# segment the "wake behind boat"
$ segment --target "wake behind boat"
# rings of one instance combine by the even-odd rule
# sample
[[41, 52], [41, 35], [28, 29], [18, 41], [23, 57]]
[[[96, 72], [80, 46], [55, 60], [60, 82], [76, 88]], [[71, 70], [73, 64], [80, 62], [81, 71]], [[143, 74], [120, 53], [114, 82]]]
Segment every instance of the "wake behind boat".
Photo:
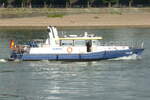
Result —
[[56, 28], [57, 27], [53, 27], [49, 26], [48, 28], [49, 34], [48, 32], [48, 37], [45, 41], [43, 44], [43, 42], [35, 41], [29, 42], [24, 45], [16, 45], [14, 41], [12, 40], [11, 39], [10, 46], [12, 52], [9, 60], [23, 60], [27, 61], [40, 60], [76, 60], [80, 61], [87, 60], [97, 60], [110, 59], [124, 57], [128, 57], [133, 55], [140, 56], [144, 49], [143, 47], [143, 43], [141, 43], [141, 45], [137, 47], [124, 45], [113, 45], [115, 44], [109, 45], [105, 45], [101, 43], [103, 38], [102, 37], [98, 37], [94, 35], [92, 35], [85, 33], [84, 36], [71, 35], [67, 37], [68, 36], [60, 37], [58, 36], [58, 32]]

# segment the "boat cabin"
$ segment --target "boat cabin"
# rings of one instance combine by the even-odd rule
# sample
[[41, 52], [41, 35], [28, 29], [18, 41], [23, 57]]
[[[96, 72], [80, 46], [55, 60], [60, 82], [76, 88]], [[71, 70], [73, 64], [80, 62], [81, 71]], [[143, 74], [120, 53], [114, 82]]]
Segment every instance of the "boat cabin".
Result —
[[79, 47], [85, 47], [87, 52], [91, 52], [92, 51], [92, 47], [97, 46], [99, 44], [99, 40], [103, 38], [99, 37], [79, 37], [73, 38], [67, 37], [69, 38], [59, 38], [60, 42], [60, 46], [64, 46]]
[[31, 48], [30, 53], [39, 53], [39, 52], [43, 54], [43, 53], [46, 54], [50, 53], [54, 54], [56, 53], [60, 54], [65, 53], [63, 54], [70, 53], [76, 54], [79, 53], [83, 53], [92, 52], [96, 51], [96, 48], [99, 42], [102, 38], [103, 37], [96, 37], [93, 35], [89, 35], [86, 33], [81, 37], [82, 36], [78, 37], [77, 35], [70, 35], [67, 37], [61, 37], [61, 39], [58, 35], [58, 32], [56, 28], [54, 27], [48, 27], [49, 31], [49, 35], [45, 42], [45, 43], [40, 46], [35, 48]]

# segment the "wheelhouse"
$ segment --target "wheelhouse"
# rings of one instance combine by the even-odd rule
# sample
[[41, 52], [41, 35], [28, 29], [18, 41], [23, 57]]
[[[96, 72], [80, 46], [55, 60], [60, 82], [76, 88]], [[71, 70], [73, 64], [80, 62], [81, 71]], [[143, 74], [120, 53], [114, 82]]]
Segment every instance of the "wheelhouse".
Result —
[[87, 52], [92, 52], [92, 49], [93, 47], [98, 45], [99, 44], [99, 40], [103, 39], [101, 38], [103, 37], [85, 37], [87, 38], [80, 37], [82, 38], [79, 37], [77, 38], [59, 38], [60, 42], [60, 46], [65, 46], [80, 47], [85, 47]]

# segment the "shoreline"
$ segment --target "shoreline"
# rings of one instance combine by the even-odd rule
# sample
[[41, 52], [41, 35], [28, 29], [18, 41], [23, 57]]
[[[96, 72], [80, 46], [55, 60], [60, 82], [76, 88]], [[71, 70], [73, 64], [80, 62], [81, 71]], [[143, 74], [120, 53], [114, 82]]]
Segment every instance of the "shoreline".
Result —
[[[150, 25], [120, 25], [122, 26], [118, 25], [110, 25], [108, 26], [55, 26], [59, 29], [110, 29], [125, 28], [138, 28], [143, 29], [141, 28], [145, 29], [143, 28], [147, 29], [145, 28], [150, 28]], [[47, 29], [47, 26], [0, 26], [0, 30], [7, 29], [17, 29], [18, 31], [18, 29], [22, 30], [24, 29], [27, 30], [25, 29], [34, 30], [43, 29]]]
[[150, 28], [150, 13], [148, 13], [146, 14], [108, 14], [78, 14], [66, 15], [60, 18], [58, 17], [54, 18], [44, 17], [46, 16], [34, 17], [14, 18], [12, 18], [0, 19], [0, 29], [46, 29], [49, 25], [53, 26], [57, 26], [58, 28], [69, 29], [87, 29], [91, 29], [114, 28]]

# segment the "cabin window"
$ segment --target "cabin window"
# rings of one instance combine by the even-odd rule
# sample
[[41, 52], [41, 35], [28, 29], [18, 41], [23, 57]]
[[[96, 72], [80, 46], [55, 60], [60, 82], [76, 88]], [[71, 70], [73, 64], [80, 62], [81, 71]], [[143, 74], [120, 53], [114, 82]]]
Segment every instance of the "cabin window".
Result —
[[51, 32], [51, 30], [49, 29], [46, 30], [49, 32]]
[[74, 43], [75, 46], [85, 46], [86, 42], [85, 44], [85, 40], [75, 40]]
[[61, 42], [61, 46], [73, 46], [74, 42], [73, 44], [73, 40], [62, 40]]
[[92, 45], [99, 45], [99, 41], [97, 40], [92, 40]]

